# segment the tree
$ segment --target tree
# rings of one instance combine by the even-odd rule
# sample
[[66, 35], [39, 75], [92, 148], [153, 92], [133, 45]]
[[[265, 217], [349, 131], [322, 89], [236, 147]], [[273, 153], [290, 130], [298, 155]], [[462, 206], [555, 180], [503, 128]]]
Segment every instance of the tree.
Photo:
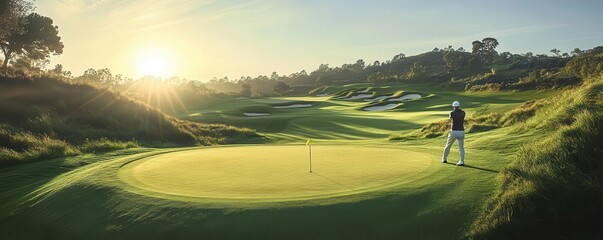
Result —
[[251, 84], [247, 83], [243, 83], [242, 85], [241, 83], [241, 89], [242, 89], [240, 93], [241, 96], [250, 97], [252, 94], [252, 90]]
[[280, 76], [276, 73], [278, 72], [273, 72], [270, 77], [271, 80], [278, 80]]
[[575, 48], [572, 52], [571, 50], [571, 55], [574, 56], [576, 56], [582, 54], [583, 52], [581, 49], [577, 48]]
[[405, 58], [407, 56], [403, 53], [401, 53], [399, 54], [394, 56], [392, 60], [392, 62], [396, 62]]
[[499, 44], [499, 43], [496, 38], [487, 37], [489, 38], [485, 38], [482, 40], [484, 52], [487, 53], [495, 53], [497, 54], [496, 50], [495, 50]]
[[47, 59], [51, 53], [57, 55], [62, 53], [64, 46], [58, 34], [58, 27], [54, 26], [52, 19], [35, 13], [30, 13], [25, 19], [25, 24], [23, 24], [23, 32], [19, 33], [14, 33], [1, 41], [0, 46], [4, 54], [4, 61], [2, 66], [6, 67], [10, 59], [15, 55], [25, 56], [32, 60]]
[[358, 59], [360, 60], [357, 60], [355, 64], [353, 65], [354, 71], [355, 69], [358, 73], [359, 72], [365, 69], [366, 65], [366, 64], [363, 59]]
[[483, 39], [481, 41], [477, 40], [472, 43], [472, 53], [475, 57], [472, 62], [475, 64], [484, 65], [482, 64], [492, 63], [498, 54], [495, 50], [499, 44], [495, 38], [488, 37]]
[[281, 95], [285, 93], [291, 89], [291, 87], [285, 83], [280, 81], [276, 83], [276, 84], [273, 88], [273, 93], [276, 95]]
[[477, 40], [472, 42], [472, 54], [475, 55], [482, 55], [483, 53], [483, 49], [484, 45], [481, 41]]
[[380, 73], [382, 72], [377, 72], [370, 75], [369, 75], [367, 79], [369, 83], [373, 84], [377, 84], [381, 82], [383, 80], [384, 74]]
[[469, 53], [454, 51], [450, 51], [445, 54], [443, 58], [450, 72], [455, 72], [463, 70], [468, 68], [469, 64], [469, 60], [471, 57]]
[[554, 54], [556, 57], [560, 57], [560, 53], [561, 51], [555, 48], [549, 51]]
[[16, 34], [23, 32], [23, 26], [25, 23], [25, 18], [27, 15], [33, 8], [31, 3], [27, 1], [23, 0], [2, 0], [0, 3], [0, 42], [4, 41], [7, 37]]
[[414, 63], [407, 74], [406, 75], [407, 79], [413, 79], [417, 78], [421, 76], [425, 73], [426, 69], [426, 67], [421, 64], [417, 62], [414, 62]]
[[318, 77], [315, 82], [316, 82], [316, 85], [320, 87], [325, 86], [331, 85], [332, 83], [332, 81], [328, 78], [322, 77]]

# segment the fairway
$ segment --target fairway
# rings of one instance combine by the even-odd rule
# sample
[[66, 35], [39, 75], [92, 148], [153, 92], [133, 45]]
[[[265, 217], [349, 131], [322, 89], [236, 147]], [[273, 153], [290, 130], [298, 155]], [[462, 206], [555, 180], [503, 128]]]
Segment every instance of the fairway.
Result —
[[332, 145], [312, 146], [312, 173], [309, 172], [309, 152], [307, 146], [299, 145], [275, 146], [245, 146], [204, 148], [168, 153], [145, 158], [125, 165], [119, 170], [118, 176], [125, 182], [137, 188], [156, 193], [198, 198], [264, 200], [270, 201], [320, 198], [353, 194], [386, 188], [412, 181], [426, 174], [426, 169], [434, 162], [435, 156], [404, 149], [360, 146]]

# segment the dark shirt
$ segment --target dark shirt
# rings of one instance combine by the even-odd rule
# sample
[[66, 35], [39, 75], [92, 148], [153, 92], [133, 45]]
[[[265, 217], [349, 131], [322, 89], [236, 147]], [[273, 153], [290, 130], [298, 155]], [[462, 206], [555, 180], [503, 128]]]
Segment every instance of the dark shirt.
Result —
[[460, 131], [464, 131], [464, 129], [463, 125], [465, 116], [465, 112], [459, 108], [456, 108], [454, 111], [450, 112], [450, 117], [452, 120], [452, 130]]

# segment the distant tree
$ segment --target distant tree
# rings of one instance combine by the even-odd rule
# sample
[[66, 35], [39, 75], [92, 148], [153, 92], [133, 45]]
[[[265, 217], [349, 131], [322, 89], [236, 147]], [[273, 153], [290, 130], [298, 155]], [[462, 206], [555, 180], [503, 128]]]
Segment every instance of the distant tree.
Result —
[[566, 53], [563, 53], [562, 56], [564, 58], [569, 58], [570, 57], [570, 53], [569, 55], [566, 51]]
[[279, 74], [278, 76], [277, 72], [273, 72], [271, 75], [270, 79], [273, 80], [278, 80], [279, 78]]
[[401, 60], [405, 58], [407, 56], [403, 53], [399, 53], [401, 54], [396, 55], [392, 58], [392, 62], [396, 62]]
[[496, 64], [506, 64], [510, 63], [511, 57], [512, 59], [513, 54], [509, 52], [503, 52], [499, 54], [497, 59], [495, 61]]
[[365, 70], [363, 69], [367, 66], [366, 65], [363, 59], [358, 59], [354, 65], [353, 63], [353, 69], [357, 72], [361, 72], [359, 71]]
[[436, 47], [431, 51], [434, 52], [438, 52], [441, 50], [437, 47]]
[[478, 65], [488, 64], [492, 64], [496, 58], [498, 54], [495, 50], [500, 43], [494, 38], [488, 37], [481, 41], [477, 40], [472, 43], [472, 54], [476, 59], [473, 60], [474, 64], [480, 64]]
[[603, 46], [598, 46], [596, 47], [595, 47], [587, 51], [588, 53], [595, 54], [603, 53]]
[[273, 93], [276, 95], [282, 95], [290, 90], [291, 88], [290, 86], [283, 82], [278, 81], [280, 82], [275, 83], [277, 84], [273, 87]]
[[71, 71], [64, 71], [62, 64], [56, 64], [54, 68], [51, 70], [49, 71], [55, 74], [70, 78], [72, 75]]
[[381, 72], [377, 72], [370, 75], [369, 75], [367, 79], [369, 83], [373, 84], [377, 84], [381, 82], [383, 74]]
[[322, 72], [326, 72], [332, 69], [329, 66], [329, 64], [321, 64], [317, 70], [317, 71]]
[[48, 58], [51, 53], [56, 54], [61, 54], [64, 46], [58, 34], [58, 27], [53, 25], [53, 20], [47, 17], [42, 16], [36, 13], [31, 13], [26, 18], [26, 22], [23, 26], [23, 32], [19, 33], [14, 33], [6, 38], [6, 39], [0, 42], [0, 47], [4, 54], [4, 61], [2, 66], [6, 67], [12, 56], [17, 55], [25, 56], [30, 59], [35, 60]]
[[459, 52], [466, 52], [466, 50], [462, 47], [460, 47], [456, 50]]
[[475, 55], [482, 55], [483, 53], [484, 44], [481, 41], [477, 40], [472, 42], [472, 54]]
[[251, 84], [247, 83], [242, 83], [241, 86], [242, 91], [241, 89], [240, 95], [243, 96], [250, 97], [252, 94], [252, 88]]
[[554, 54], [556, 57], [560, 57], [560, 53], [561, 51], [555, 48], [549, 51]]
[[117, 85], [117, 84], [109, 68], [100, 69], [96, 70], [92, 68], [88, 68], [90, 69], [85, 70], [84, 74], [76, 78], [75, 81], [78, 82], [91, 83], [89, 84], [104, 86], [108, 87], [112, 86]]
[[576, 56], [582, 54], [583, 52], [581, 49], [577, 48], [574, 49], [574, 50], [569, 53], [573, 56]]
[[497, 53], [495, 49], [498, 47], [499, 43], [496, 38], [487, 37], [489, 38], [485, 38], [482, 40], [484, 52], [489, 53]]
[[409, 71], [408, 73], [407, 71], [406, 78], [409, 79], [413, 79], [417, 78], [421, 76], [425, 73], [426, 69], [426, 67], [421, 64], [417, 62], [414, 62]]
[[327, 86], [332, 84], [332, 81], [328, 78], [322, 77], [318, 77], [315, 82], [317, 84], [315, 85], [320, 87], [324, 86]]
[[450, 51], [445, 54], [444, 55], [444, 61], [446, 64], [450, 72], [457, 72], [468, 68], [469, 64], [469, 60], [471, 57], [469, 53], [460, 52], [456, 51]]

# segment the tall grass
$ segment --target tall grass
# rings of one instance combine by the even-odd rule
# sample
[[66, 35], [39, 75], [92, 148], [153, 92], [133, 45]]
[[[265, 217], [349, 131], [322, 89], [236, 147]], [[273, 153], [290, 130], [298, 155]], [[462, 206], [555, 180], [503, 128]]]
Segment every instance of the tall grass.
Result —
[[76, 155], [80, 153], [78, 149], [72, 146], [64, 141], [52, 138], [47, 135], [38, 136], [28, 132], [17, 130], [7, 125], [3, 124], [0, 127], [0, 166], [5, 166], [28, 161], [32, 161], [58, 157]]
[[[116, 92], [83, 84], [72, 84], [53, 77], [43, 76], [0, 76], [0, 124], [4, 124], [4, 129], [11, 128], [10, 133], [17, 136], [3, 142], [0, 146], [2, 153], [0, 160], [14, 163], [76, 154], [80, 152], [87, 152], [143, 146], [152, 147], [165, 147], [219, 144], [251, 141], [248, 139], [261, 139], [259, 135], [251, 130], [216, 124], [211, 125], [177, 120], [144, 103], [134, 100]], [[12, 146], [20, 142], [29, 144], [26, 148]]]
[[536, 131], [540, 129], [551, 133], [548, 137], [524, 147], [519, 150], [510, 166], [503, 170], [498, 177], [498, 189], [494, 196], [487, 202], [481, 214], [474, 222], [468, 234], [471, 237], [478, 239], [600, 239], [603, 235], [603, 218], [603, 177], [603, 110], [603, 81], [596, 77], [583, 87], [549, 100], [549, 105], [545, 106], [526, 126]]

